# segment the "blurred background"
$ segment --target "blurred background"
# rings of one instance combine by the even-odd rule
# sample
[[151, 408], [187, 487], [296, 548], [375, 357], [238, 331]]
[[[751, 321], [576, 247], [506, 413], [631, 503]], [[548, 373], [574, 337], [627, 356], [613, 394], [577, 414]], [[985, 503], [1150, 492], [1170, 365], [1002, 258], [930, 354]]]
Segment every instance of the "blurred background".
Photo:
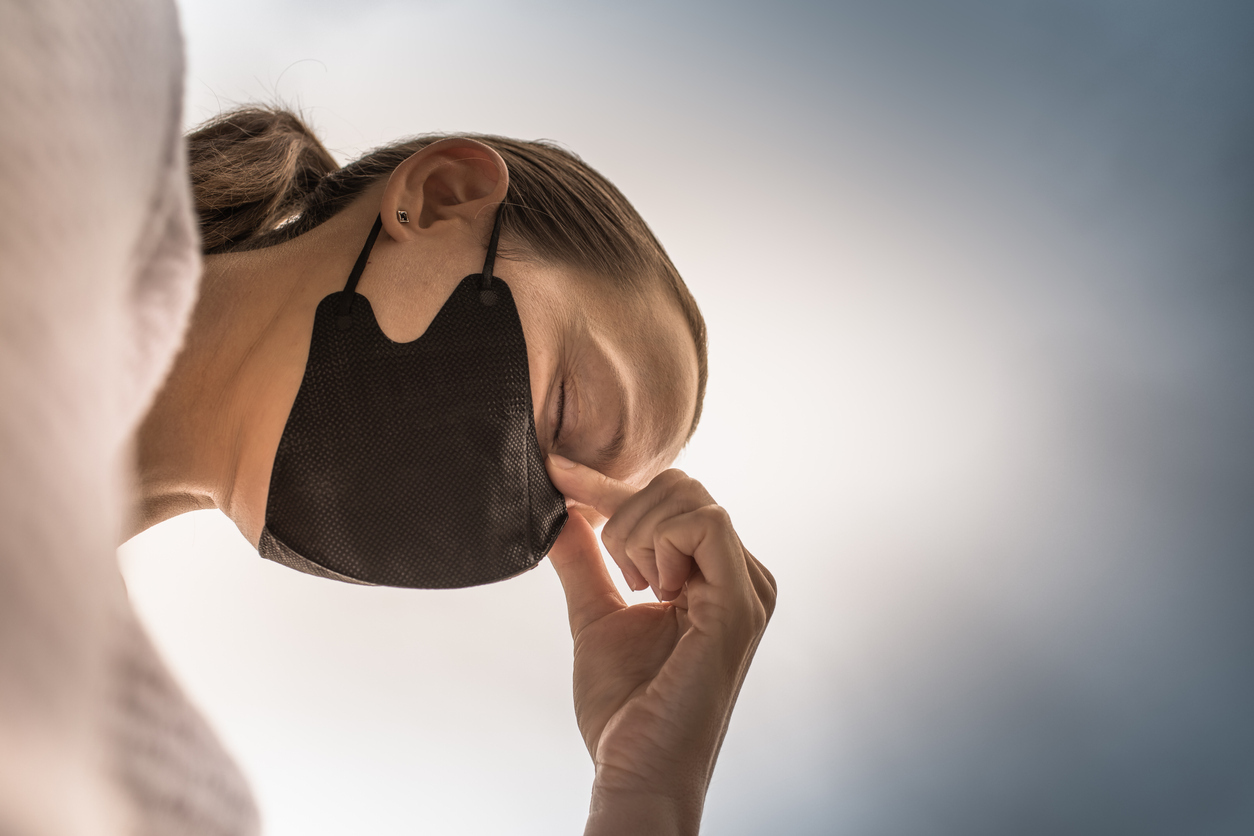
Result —
[[[744, 687], [708, 798], [704, 833], [906, 836], [1036, 834], [1251, 834], [1254, 826], [1254, 7], [1240, 1], [708, 2], [181, 0], [189, 56], [187, 125], [240, 102], [277, 100], [299, 107], [342, 161], [403, 135], [440, 129], [559, 139], [619, 185], [655, 229], [703, 306], [712, 336], [706, 418], [679, 465], [703, 480], [780, 583], [779, 608]], [[506, 584], [450, 593], [361, 588], [306, 577], [259, 558], [221, 515], [202, 511], [156, 527], [122, 548], [123, 573], [156, 643], [252, 778], [270, 834], [578, 834], [593, 774], [570, 708], [570, 639], [560, 587], [549, 564]]]

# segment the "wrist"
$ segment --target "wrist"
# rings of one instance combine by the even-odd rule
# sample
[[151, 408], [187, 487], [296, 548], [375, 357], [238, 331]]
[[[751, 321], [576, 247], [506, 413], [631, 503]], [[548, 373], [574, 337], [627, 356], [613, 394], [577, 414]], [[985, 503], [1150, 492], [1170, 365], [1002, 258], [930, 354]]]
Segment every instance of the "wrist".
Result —
[[599, 770], [594, 782], [585, 836], [636, 836], [643, 834], [662, 836], [698, 836], [704, 801], [704, 787], [673, 785], [663, 791], [622, 785], [623, 781], [611, 780]]

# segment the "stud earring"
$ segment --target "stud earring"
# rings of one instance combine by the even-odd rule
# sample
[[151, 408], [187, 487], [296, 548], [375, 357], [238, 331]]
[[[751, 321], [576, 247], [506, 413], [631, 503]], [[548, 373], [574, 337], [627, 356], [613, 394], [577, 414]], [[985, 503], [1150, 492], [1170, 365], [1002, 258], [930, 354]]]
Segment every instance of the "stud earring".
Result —
[[398, 209], [396, 213], [398, 221], [401, 223], [408, 223], [409, 219], [408, 212], [403, 209]]

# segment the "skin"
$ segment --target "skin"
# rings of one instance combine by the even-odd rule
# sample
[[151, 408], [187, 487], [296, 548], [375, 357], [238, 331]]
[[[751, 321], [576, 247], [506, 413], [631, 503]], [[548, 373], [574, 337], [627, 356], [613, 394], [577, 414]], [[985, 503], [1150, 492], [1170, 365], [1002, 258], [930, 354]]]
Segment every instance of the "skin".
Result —
[[[552, 477], [575, 513], [549, 556], [566, 590], [575, 645], [575, 701], [578, 721], [597, 769], [587, 833], [696, 833], [706, 786], [741, 682], [774, 604], [774, 581], [740, 543], [726, 515], [696, 481], [666, 468], [685, 442], [695, 406], [697, 353], [677, 303], [661, 285], [631, 292], [567, 266], [538, 263], [514, 242], [505, 241], [494, 272], [511, 286], [526, 338], [537, 435]], [[189, 509], [219, 508], [255, 547], [262, 531], [271, 466], [304, 372], [316, 306], [327, 295], [341, 290], [376, 215], [384, 224], [357, 290], [368, 298], [384, 333], [398, 343], [419, 338], [462, 278], [481, 270], [494, 215], [508, 188], [507, 167], [493, 149], [470, 139], [450, 139], [428, 145], [328, 222], [291, 241], [263, 250], [207, 257], [199, 300], [182, 351], [136, 436], [137, 490], [130, 535]], [[660, 603], [626, 607], [607, 576], [592, 526], [608, 518], [602, 538], [632, 589], [653, 588]], [[397, 209], [407, 210], [410, 223], [397, 220]]]
[[608, 517], [601, 540], [620, 566], [630, 563], [657, 588], [670, 588], [669, 601], [628, 606], [618, 594], [602, 561], [592, 527], [579, 515], [573, 515], [549, 556], [566, 593], [574, 646], [574, 696], [577, 721], [596, 768], [586, 834], [697, 834], [709, 781], [739, 690], [776, 603], [776, 584], [770, 573], [744, 548], [726, 511], [716, 504], [702, 485], [679, 470], [666, 470], [641, 490], [555, 455], [548, 461], [549, 474], [561, 492]]

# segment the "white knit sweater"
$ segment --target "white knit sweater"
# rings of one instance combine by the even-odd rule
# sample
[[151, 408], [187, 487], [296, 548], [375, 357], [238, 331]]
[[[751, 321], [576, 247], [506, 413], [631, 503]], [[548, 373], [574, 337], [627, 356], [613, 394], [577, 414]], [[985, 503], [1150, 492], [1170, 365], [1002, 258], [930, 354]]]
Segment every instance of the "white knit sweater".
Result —
[[182, 44], [171, 0], [3, 0], [0, 4], [0, 637], [0, 834], [247, 834], [258, 830], [256, 809], [237, 769], [172, 679], [134, 618], [115, 557], [130, 470], [128, 442], [173, 359], [195, 296], [199, 264], [181, 136]]

